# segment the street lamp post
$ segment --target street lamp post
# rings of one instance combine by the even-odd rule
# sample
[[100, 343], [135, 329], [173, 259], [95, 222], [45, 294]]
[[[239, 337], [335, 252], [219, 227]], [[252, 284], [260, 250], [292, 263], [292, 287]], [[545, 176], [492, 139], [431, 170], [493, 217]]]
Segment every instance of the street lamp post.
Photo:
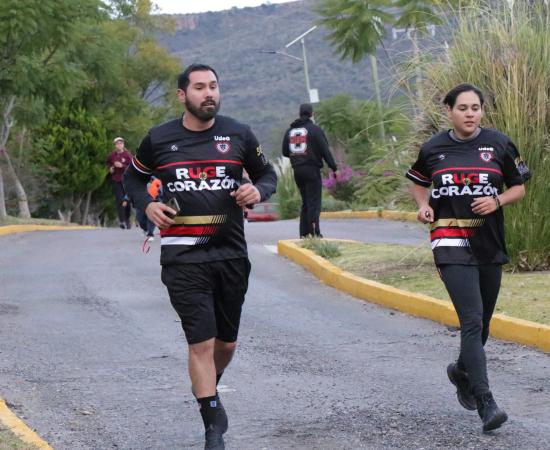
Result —
[[302, 58], [297, 57], [284, 52], [271, 50], [271, 51], [262, 50], [259, 52], [264, 53], [277, 54], [288, 57], [295, 60], [299, 61], [303, 63], [304, 69], [305, 80], [307, 92], [307, 99], [312, 103], [318, 102], [318, 95], [316, 89], [311, 89], [308, 69], [308, 65], [306, 52], [305, 41], [305, 36], [314, 31], [318, 26], [313, 26], [305, 32], [287, 44], [286, 44], [284, 48], [288, 48], [300, 40], [302, 48]]

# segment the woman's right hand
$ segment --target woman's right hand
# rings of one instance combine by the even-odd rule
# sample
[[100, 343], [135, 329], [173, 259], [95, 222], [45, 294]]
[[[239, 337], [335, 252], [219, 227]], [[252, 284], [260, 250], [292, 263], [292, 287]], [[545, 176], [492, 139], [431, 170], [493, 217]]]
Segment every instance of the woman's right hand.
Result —
[[417, 218], [420, 222], [425, 223], [432, 223], [434, 220], [434, 215], [433, 210], [430, 206], [426, 204], [421, 206], [418, 211]]

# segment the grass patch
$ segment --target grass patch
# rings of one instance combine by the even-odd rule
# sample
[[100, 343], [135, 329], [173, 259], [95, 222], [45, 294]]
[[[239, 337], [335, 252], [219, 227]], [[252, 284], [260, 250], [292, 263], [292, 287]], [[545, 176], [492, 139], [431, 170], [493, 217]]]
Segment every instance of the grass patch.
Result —
[[77, 224], [64, 222], [60, 220], [38, 218], [24, 219], [12, 216], [7, 216], [4, 220], [0, 219], [0, 226], [17, 225], [53, 225], [60, 226], [79, 225]]
[[339, 257], [341, 253], [338, 244], [330, 241], [313, 237], [309, 237], [302, 240], [302, 247], [312, 251], [323, 258], [330, 259]]
[[[414, 246], [383, 244], [357, 244], [332, 242], [332, 247], [337, 247], [338, 255], [325, 257], [331, 262], [342, 269], [359, 276], [398, 288], [427, 295], [450, 302], [447, 292], [436, 271], [431, 250], [427, 245]], [[550, 325], [550, 272], [542, 272], [504, 273], [501, 290], [496, 308], [496, 312], [523, 319]], [[303, 246], [307, 245], [306, 239]]]
[[14, 434], [6, 428], [0, 423], [0, 450], [38, 450], [38, 447], [26, 443], [22, 441]]

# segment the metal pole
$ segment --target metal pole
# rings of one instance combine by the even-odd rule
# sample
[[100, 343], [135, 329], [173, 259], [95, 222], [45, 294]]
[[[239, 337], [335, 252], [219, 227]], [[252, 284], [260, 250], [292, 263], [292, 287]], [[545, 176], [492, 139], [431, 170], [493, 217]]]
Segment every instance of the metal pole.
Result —
[[310, 101], [311, 100], [310, 95], [310, 89], [311, 91], [310, 84], [308, 70], [308, 66], [306, 54], [305, 41], [302, 37], [301, 41], [303, 56], [303, 60], [305, 77], [307, 93], [306, 101]]

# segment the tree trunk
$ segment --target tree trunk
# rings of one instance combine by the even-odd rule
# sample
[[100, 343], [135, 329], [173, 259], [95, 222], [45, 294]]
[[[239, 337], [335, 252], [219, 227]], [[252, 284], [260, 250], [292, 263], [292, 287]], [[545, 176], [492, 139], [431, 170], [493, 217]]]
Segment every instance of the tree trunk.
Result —
[[381, 97], [379, 81], [376, 56], [374, 55], [369, 55], [374, 86], [376, 98], [377, 103], [379, 112], [380, 119], [379, 126], [380, 130], [379, 130], [382, 141], [385, 141], [385, 131], [383, 115], [383, 111]]
[[8, 141], [10, 130], [13, 125], [13, 120], [11, 115], [15, 102], [16, 96], [11, 96], [4, 107], [2, 124], [0, 132], [0, 152], [4, 157], [7, 163], [8, 172], [14, 181], [14, 186], [18, 202], [19, 212], [19, 217], [27, 219], [31, 219], [27, 196], [14, 168], [6, 146]]
[[81, 223], [81, 225], [86, 225], [91, 223], [88, 219], [90, 206], [91, 203], [92, 191], [89, 191], [86, 196], [85, 206]]
[[8, 170], [12, 178], [14, 183], [14, 187], [18, 203], [19, 212], [18, 216], [25, 219], [30, 219], [31, 217], [27, 196], [25, 191], [16, 173], [6, 148], [3, 152], [2, 152], [7, 163]]
[[83, 197], [84, 196], [78, 195], [76, 199], [73, 203], [73, 211], [74, 211], [72, 219], [75, 223], [80, 223], [82, 220], [82, 213], [81, 208]]
[[5, 220], [7, 217], [7, 212], [5, 202], [4, 186], [3, 179], [2, 170], [0, 166], [0, 220]]

